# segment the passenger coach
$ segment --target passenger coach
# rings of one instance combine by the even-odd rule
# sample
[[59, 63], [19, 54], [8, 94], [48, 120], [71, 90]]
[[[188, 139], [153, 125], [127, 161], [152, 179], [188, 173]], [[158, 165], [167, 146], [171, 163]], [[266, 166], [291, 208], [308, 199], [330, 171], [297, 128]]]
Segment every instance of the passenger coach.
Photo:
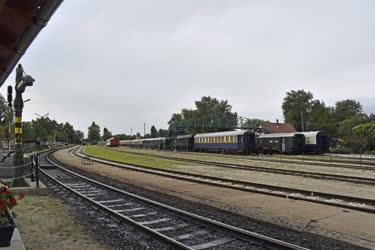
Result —
[[305, 143], [304, 150], [306, 153], [323, 154], [329, 151], [329, 139], [328, 134], [322, 131], [311, 131], [309, 132], [299, 132], [305, 136]]
[[270, 134], [262, 134], [256, 139], [257, 141], [258, 152], [271, 153], [285, 153], [298, 154], [303, 152], [305, 143], [305, 138], [303, 134], [299, 133], [272, 133]]
[[229, 131], [212, 133], [208, 133], [196, 134], [194, 137], [194, 150], [199, 151], [206, 151], [229, 152], [240, 152], [249, 153], [255, 151], [255, 136], [252, 132], [245, 130], [238, 130], [234, 131]]
[[194, 136], [192, 135], [179, 135], [181, 136], [177, 136], [175, 142], [175, 148], [176, 150], [185, 151], [192, 151], [194, 147]]

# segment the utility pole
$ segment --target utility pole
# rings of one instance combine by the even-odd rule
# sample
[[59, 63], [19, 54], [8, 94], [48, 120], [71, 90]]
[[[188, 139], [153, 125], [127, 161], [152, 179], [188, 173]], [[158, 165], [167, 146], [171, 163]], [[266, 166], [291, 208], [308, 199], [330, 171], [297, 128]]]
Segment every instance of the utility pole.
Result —
[[145, 137], [146, 131], [145, 133], [146, 129], [146, 124], [144, 122], [144, 139]]

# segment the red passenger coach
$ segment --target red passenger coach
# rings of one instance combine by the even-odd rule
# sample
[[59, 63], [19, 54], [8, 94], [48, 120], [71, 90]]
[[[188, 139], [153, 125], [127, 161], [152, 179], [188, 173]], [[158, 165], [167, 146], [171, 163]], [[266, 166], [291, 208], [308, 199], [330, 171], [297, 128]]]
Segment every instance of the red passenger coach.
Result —
[[106, 146], [112, 147], [119, 146], [120, 141], [119, 138], [114, 137], [112, 138], [111, 138], [107, 140], [106, 141]]

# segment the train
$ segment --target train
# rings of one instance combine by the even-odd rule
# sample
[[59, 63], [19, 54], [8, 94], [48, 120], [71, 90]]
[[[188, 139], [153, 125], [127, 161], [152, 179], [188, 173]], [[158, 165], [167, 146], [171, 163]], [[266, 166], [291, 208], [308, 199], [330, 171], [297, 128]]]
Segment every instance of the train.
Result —
[[245, 130], [235, 130], [231, 131], [192, 134], [186, 135], [181, 135], [174, 137], [165, 137], [129, 140], [120, 140], [118, 143], [119, 146], [127, 146], [137, 148], [145, 148], [163, 150], [192, 151], [207, 152], [238, 153], [246, 154], [257, 153], [271, 154], [275, 153], [294, 154], [325, 154], [329, 149], [329, 137], [325, 132], [321, 131], [300, 132], [286, 133], [280, 133], [260, 134], [253, 131]]
[[120, 145], [120, 141], [117, 137], [113, 137], [106, 140], [106, 146], [113, 147], [119, 146]]

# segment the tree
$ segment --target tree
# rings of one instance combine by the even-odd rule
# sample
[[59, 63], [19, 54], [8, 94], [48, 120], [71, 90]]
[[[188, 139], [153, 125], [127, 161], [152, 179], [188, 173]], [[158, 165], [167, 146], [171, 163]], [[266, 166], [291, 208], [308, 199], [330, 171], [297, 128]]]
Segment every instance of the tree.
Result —
[[195, 109], [184, 109], [178, 114], [173, 114], [171, 118], [168, 123], [169, 127], [170, 135], [176, 135], [189, 133], [208, 132], [227, 130], [229, 130], [237, 127], [237, 113], [231, 111], [232, 107], [227, 100], [219, 100], [215, 98], [208, 96], [203, 96], [200, 100], [195, 102]]
[[359, 116], [363, 115], [363, 109], [361, 104], [354, 100], [349, 99], [337, 102], [336, 101], [335, 108], [335, 118], [337, 122], [339, 122], [344, 121], [344, 120], [354, 116]]
[[152, 127], [151, 125], [150, 134], [151, 138], [153, 138], [157, 137], [157, 130], [154, 125]]
[[83, 142], [84, 138], [84, 134], [83, 132], [79, 130], [75, 130], [74, 133], [74, 138], [73, 143], [76, 144], [81, 144]]
[[88, 129], [88, 141], [92, 143], [93, 144], [97, 144], [100, 139], [100, 127], [94, 122], [93, 121], [91, 125]]
[[257, 128], [263, 124], [263, 123], [267, 122], [269, 122], [261, 119], [252, 118], [254, 119], [247, 119], [243, 125], [244, 128], [247, 128], [252, 129]]
[[105, 141], [110, 138], [112, 137], [112, 133], [105, 127], [103, 130], [103, 134], [102, 139]]
[[[0, 114], [1, 118], [0, 129], [0, 139], [10, 138], [11, 139], [12, 139], [13, 132], [8, 133], [10, 132], [8, 131], [12, 131], [13, 113], [13, 112], [12, 108], [8, 106], [8, 104], [2, 94], [0, 94]], [[9, 130], [9, 126], [10, 124], [11, 128]]]
[[368, 149], [371, 150], [375, 148], [375, 122], [370, 122], [368, 123], [362, 124], [355, 126], [352, 130], [354, 135], [358, 138], [359, 142], [363, 145], [363, 147]]
[[136, 137], [135, 135], [131, 136], [132, 135], [126, 135], [124, 132], [123, 134], [119, 134], [113, 135], [118, 138], [120, 139], [118, 140], [131, 140], [136, 138]]
[[375, 122], [375, 114], [371, 113], [368, 117], [368, 122]]
[[359, 152], [359, 151], [362, 146], [362, 142], [358, 141], [356, 137], [354, 136], [353, 132], [353, 128], [365, 122], [366, 121], [363, 117], [357, 116], [352, 116], [339, 123], [338, 133], [338, 137], [342, 140], [342, 144], [347, 147], [351, 148], [353, 152]]
[[336, 137], [337, 133], [337, 125], [335, 124], [334, 117], [334, 109], [330, 107], [327, 107], [323, 101], [315, 100], [313, 100], [311, 105], [311, 109], [309, 115], [309, 119], [307, 122], [307, 129], [310, 130], [322, 130], [330, 134], [331, 138], [332, 138]]
[[169, 130], [163, 129], [159, 129], [157, 135], [159, 137], [168, 137], [169, 135]]
[[[73, 126], [67, 122], [63, 125], [63, 129], [62, 129], [65, 136], [65, 138], [64, 142], [69, 143], [73, 143], [74, 141], [75, 136], [75, 132]], [[53, 136], [54, 138], [55, 136], [55, 131]]]
[[285, 121], [290, 123], [299, 131], [304, 130], [306, 122], [309, 118], [308, 114], [311, 108], [313, 99], [313, 95], [311, 92], [307, 92], [303, 90], [292, 90], [286, 93], [288, 95], [284, 99], [282, 105], [283, 113]]

